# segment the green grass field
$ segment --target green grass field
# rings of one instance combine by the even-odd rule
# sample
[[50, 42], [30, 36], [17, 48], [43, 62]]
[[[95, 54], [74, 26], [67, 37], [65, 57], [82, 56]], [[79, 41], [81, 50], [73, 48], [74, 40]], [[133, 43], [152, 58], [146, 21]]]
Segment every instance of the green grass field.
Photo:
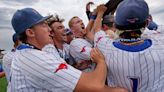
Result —
[[6, 92], [7, 84], [6, 78], [4, 77], [2, 78], [0, 78], [0, 92]]

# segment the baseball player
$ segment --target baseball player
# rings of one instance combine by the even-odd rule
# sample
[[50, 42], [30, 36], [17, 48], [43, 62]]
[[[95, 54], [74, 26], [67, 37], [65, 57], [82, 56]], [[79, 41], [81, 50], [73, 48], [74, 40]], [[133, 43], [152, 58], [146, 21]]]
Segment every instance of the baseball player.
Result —
[[[93, 40], [94, 38], [91, 31], [92, 26], [96, 17], [94, 14], [96, 13], [94, 11], [90, 17], [89, 23], [88, 24], [86, 28], [85, 27], [84, 23], [83, 22], [80, 18], [76, 16], [71, 18], [69, 22], [69, 26], [73, 33], [75, 38], [71, 41], [70, 46], [71, 46], [70, 49], [70, 53], [73, 58], [74, 58], [75, 62], [76, 62], [74, 66], [78, 69], [83, 71], [86, 72], [90, 72], [94, 70], [95, 64], [92, 64], [91, 59], [90, 61], [90, 57], [91, 56], [87, 55], [86, 54], [87, 51], [87, 54], [89, 54], [91, 49], [92, 49], [93, 45]], [[84, 49], [88, 48], [89, 49], [88, 53], [87, 50], [86, 51], [85, 53], [83, 50]]]
[[10, 79], [10, 72], [12, 61], [16, 47], [22, 43], [20, 42], [18, 36], [15, 34], [17, 33], [13, 34], [12, 39], [14, 43], [14, 47], [13, 45], [14, 48], [9, 52], [3, 56], [3, 67], [8, 83]]
[[64, 37], [65, 33], [64, 35], [65, 31], [65, 28], [63, 24], [61, 23], [65, 20], [64, 19], [60, 19], [58, 15], [55, 16], [49, 19], [48, 23], [51, 29], [52, 29], [51, 33], [53, 33], [53, 39], [54, 45], [57, 49], [58, 54], [59, 52], [60, 57], [64, 59], [68, 64], [72, 65], [74, 62], [74, 61], [71, 57], [69, 53], [69, 44], [65, 43], [63, 35]]
[[[17, 12], [13, 15], [12, 20], [12, 25], [15, 31], [19, 36], [19, 38], [22, 42], [23, 44], [19, 45], [14, 55], [11, 68], [11, 82], [10, 80], [11, 88], [11, 92], [20, 92], [18, 91], [27, 92], [81, 92], [109, 92], [107, 91], [116, 92], [126, 92], [126, 90], [119, 88], [112, 88], [105, 86], [106, 67], [103, 56], [97, 49], [93, 49], [91, 52], [91, 56], [93, 59], [97, 64], [97, 66], [94, 72], [89, 73], [85, 73], [78, 70], [69, 65], [61, 58], [57, 54], [55, 55], [56, 50], [54, 46], [53, 45], [53, 41], [51, 37], [52, 36], [50, 33], [51, 30], [46, 21], [49, 17], [50, 16], [44, 17], [41, 15], [35, 10], [31, 8], [25, 8], [23, 9], [15, 11]], [[88, 82], [86, 85], [86, 81]]]
[[143, 0], [125, 0], [121, 2], [116, 11], [115, 24], [119, 38], [114, 40], [110, 39], [104, 32], [105, 31], [100, 31], [101, 29], [101, 19], [106, 8], [102, 5], [97, 8], [98, 13], [97, 16], [94, 26], [96, 34], [95, 35], [95, 46], [99, 48], [105, 56], [105, 60], [107, 64], [108, 68], [108, 76], [107, 74], [108, 81], [108, 85], [111, 86], [118, 86], [126, 88], [131, 92], [164, 92], [164, 80], [163, 82], [164, 75], [164, 71], [163, 67], [164, 63], [164, 56], [163, 58], [164, 52], [164, 45], [163, 41], [160, 40], [160, 38], [164, 38], [164, 36], [160, 35], [155, 40], [151, 38], [142, 38], [141, 35], [143, 33], [144, 29], [146, 26], [147, 19], [149, 14], [149, 9], [147, 3]]

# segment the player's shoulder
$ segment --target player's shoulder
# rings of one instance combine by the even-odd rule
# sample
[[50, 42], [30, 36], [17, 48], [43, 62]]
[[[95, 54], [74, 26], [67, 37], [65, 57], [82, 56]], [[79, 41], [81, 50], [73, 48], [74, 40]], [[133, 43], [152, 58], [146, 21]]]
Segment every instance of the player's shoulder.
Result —
[[22, 60], [30, 60], [32, 62], [36, 60], [38, 61], [36, 62], [42, 61], [53, 62], [56, 61], [57, 63], [60, 58], [52, 53], [47, 52], [45, 51], [34, 49], [28, 48], [30, 49], [27, 49], [16, 51], [16, 55], [15, 55], [17, 60], [22, 62], [26, 62]]
[[70, 46], [70, 44], [64, 43], [63, 46], [65, 48], [69, 48]]
[[71, 43], [73, 43], [80, 42], [78, 43], [82, 42], [86, 42], [88, 41], [82, 38], [76, 38], [72, 40]]
[[17, 57], [22, 56], [32, 56], [30, 55], [40, 57], [45, 56], [50, 53], [40, 50], [31, 48], [27, 48], [27, 49], [18, 50], [15, 52], [15, 56], [19, 56]]
[[10, 52], [12, 51], [8, 52], [3, 56], [3, 61], [7, 60], [13, 57], [15, 52]]
[[160, 48], [158, 47], [163, 48], [164, 48], [164, 34], [156, 34], [158, 35], [154, 35], [154, 36], [149, 39], [151, 39], [153, 44], [153, 48]]
[[85, 39], [81, 38], [78, 38], [74, 39], [73, 42], [72, 40], [70, 44], [71, 46], [74, 45], [72, 46], [84, 45], [93, 46]]

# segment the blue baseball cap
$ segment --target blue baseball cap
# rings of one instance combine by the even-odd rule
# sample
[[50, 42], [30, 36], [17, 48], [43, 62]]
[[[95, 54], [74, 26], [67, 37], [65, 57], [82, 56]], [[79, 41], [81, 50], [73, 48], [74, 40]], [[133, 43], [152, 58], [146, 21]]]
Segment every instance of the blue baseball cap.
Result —
[[158, 25], [154, 22], [152, 21], [148, 24], [147, 28], [150, 30], [157, 30], [158, 29]]
[[18, 40], [19, 40], [19, 38], [17, 34], [15, 32], [12, 37], [12, 39], [14, 43]]
[[18, 10], [16, 11], [12, 18], [12, 25], [16, 33], [18, 34], [22, 33], [27, 29], [33, 26], [34, 25], [46, 20], [52, 16], [48, 16], [44, 17], [35, 10], [36, 9], [30, 8], [23, 8], [25, 9]]
[[115, 18], [116, 28], [122, 30], [126, 30], [139, 29], [145, 26], [145, 22], [147, 19], [149, 15], [149, 9], [147, 3], [143, 0], [123, 0], [118, 6], [116, 10], [116, 14]]

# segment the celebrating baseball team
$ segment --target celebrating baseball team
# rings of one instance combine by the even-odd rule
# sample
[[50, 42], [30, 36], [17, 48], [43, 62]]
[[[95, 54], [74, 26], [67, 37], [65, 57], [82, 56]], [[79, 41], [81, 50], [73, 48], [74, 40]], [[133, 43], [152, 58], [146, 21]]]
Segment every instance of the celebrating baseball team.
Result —
[[88, 23], [86, 27], [78, 15], [73, 17], [68, 21], [69, 28], [65, 28], [63, 24], [64, 19], [62, 19], [58, 14], [54, 15], [42, 16], [38, 11], [33, 8], [28, 8], [19, 9], [12, 15], [11, 24], [15, 32], [13, 35], [13, 39], [14, 45], [11, 51], [4, 55], [2, 64], [3, 72], [4, 72], [8, 83], [7, 88], [7, 92], [164, 92], [164, 34], [160, 28], [161, 26], [154, 22], [147, 2], [143, 0], [110, 0], [105, 4], [100, 4], [92, 11], [90, 11], [90, 5], [95, 4], [92, 2], [87, 3], [86, 8], [86, 14], [88, 18]]

